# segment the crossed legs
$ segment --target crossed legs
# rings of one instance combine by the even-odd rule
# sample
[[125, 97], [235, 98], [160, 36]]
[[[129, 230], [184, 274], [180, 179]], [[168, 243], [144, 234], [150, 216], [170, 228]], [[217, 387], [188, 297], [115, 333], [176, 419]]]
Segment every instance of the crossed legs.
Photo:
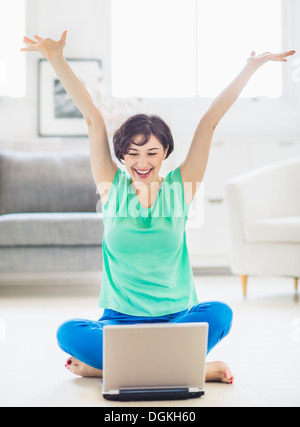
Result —
[[[80, 376], [97, 377], [102, 377], [102, 362], [103, 326], [111, 324], [122, 323], [122, 321], [103, 316], [99, 321], [94, 321], [83, 319], [73, 319], [62, 324], [57, 331], [57, 337], [58, 343], [62, 350], [71, 356], [67, 360], [65, 366], [73, 373]], [[206, 322], [209, 324], [208, 345], [208, 352], [229, 333], [232, 321], [232, 311], [227, 305], [220, 302], [208, 302], [199, 304], [186, 311], [174, 316], [169, 320], [164, 318], [164, 320], [173, 323], [202, 322]], [[233, 377], [229, 368], [224, 362], [211, 362], [206, 364], [206, 381], [221, 381], [227, 383], [233, 383]], [[130, 316], [122, 315], [125, 316], [126, 323], [143, 323], [144, 319]], [[160, 318], [153, 318], [153, 321], [160, 321]]]

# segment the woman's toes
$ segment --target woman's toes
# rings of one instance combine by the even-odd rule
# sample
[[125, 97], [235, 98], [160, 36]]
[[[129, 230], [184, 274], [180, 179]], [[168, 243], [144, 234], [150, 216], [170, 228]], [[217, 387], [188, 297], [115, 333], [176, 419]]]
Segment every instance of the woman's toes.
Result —
[[225, 377], [228, 382], [229, 380], [229, 383], [233, 383], [234, 379], [234, 376], [232, 375], [230, 369], [229, 371], [229, 367], [228, 369], [227, 367]]
[[68, 358], [66, 362], [65, 367], [72, 372], [76, 373], [73, 371], [76, 370], [78, 367], [78, 362], [76, 358], [72, 357], [71, 357], [69, 358]]
[[102, 377], [102, 371], [87, 365], [73, 357], [70, 357], [66, 362], [65, 367], [74, 374], [79, 376], [88, 377]]
[[234, 378], [229, 369], [230, 368], [226, 368], [223, 380], [222, 381], [226, 383], [230, 383], [229, 384], [233, 383]]
[[210, 362], [206, 364], [206, 381], [213, 381], [222, 382], [228, 384], [232, 384], [234, 379], [234, 378], [228, 366], [223, 362]]
[[74, 358], [70, 357], [71, 358], [67, 359], [65, 366], [68, 367], [72, 364], [72, 359]]

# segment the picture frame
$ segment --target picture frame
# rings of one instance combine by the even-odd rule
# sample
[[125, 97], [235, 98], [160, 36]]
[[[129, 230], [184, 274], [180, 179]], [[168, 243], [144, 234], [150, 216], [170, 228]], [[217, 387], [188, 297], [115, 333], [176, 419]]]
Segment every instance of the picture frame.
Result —
[[[39, 60], [38, 65], [38, 135], [42, 137], [88, 137], [88, 130], [86, 122], [80, 111], [77, 108], [63, 87], [49, 62], [44, 58]], [[84, 59], [66, 58], [66, 60], [76, 75], [82, 82], [92, 97], [96, 95], [98, 87], [102, 80], [102, 61], [99, 59]]]

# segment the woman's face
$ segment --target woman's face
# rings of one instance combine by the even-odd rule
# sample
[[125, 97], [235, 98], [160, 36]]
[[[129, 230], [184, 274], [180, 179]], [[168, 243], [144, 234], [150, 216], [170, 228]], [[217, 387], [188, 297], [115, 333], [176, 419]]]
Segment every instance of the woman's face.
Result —
[[143, 146], [135, 145], [143, 140], [143, 136], [139, 135], [133, 139], [133, 143], [129, 147], [128, 154], [124, 155], [125, 167], [135, 182], [141, 182], [148, 184], [155, 181], [159, 182], [159, 173], [162, 163], [166, 156], [168, 151], [168, 147], [164, 150], [163, 146], [159, 140], [153, 135], [152, 135], [147, 143]]

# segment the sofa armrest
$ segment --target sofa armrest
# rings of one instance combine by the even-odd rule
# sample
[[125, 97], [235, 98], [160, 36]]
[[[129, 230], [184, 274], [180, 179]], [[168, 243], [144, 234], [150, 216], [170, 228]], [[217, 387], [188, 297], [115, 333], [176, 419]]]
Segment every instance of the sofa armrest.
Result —
[[235, 211], [234, 218], [242, 223], [259, 219], [292, 216], [300, 214], [300, 157], [289, 161], [276, 164], [251, 171], [227, 182], [226, 185], [226, 194], [230, 211]]

